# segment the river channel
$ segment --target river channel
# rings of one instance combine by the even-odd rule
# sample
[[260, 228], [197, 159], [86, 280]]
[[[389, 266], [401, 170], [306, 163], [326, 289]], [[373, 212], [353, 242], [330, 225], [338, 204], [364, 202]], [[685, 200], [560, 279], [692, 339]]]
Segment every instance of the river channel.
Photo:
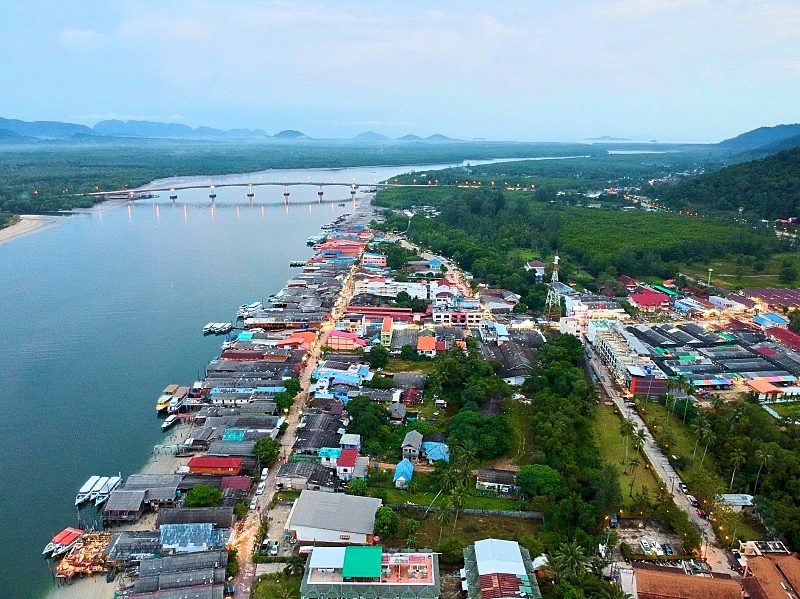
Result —
[[[0, 380], [2, 403], [0, 490], [0, 596], [12, 599], [39, 598], [55, 587], [47, 562], [40, 556], [42, 548], [58, 530], [79, 524], [79, 514], [73, 506], [76, 490], [92, 474], [126, 476], [139, 470], [149, 458], [153, 446], [164, 440], [153, 402], [167, 383], [190, 384], [201, 375], [205, 363], [219, 354], [220, 338], [202, 337], [203, 324], [232, 320], [240, 303], [264, 299], [279, 290], [291, 275], [290, 261], [309, 258], [306, 238], [319, 232], [320, 226], [353, 209], [348, 187], [326, 187], [323, 203], [318, 203], [317, 186], [294, 186], [286, 207], [281, 186], [254, 188], [255, 197], [248, 201], [246, 187], [219, 187], [213, 206], [207, 188], [182, 190], [174, 203], [164, 191], [158, 197], [114, 206], [107, 204], [67, 217], [56, 226], [0, 244], [0, 304], [3, 315], [0, 328]], [[373, 183], [403, 172], [442, 168], [453, 165], [428, 165], [412, 167], [370, 167], [332, 170], [268, 171], [247, 175], [154, 182], [153, 187], [191, 183], [314, 181]], [[81, 524], [100, 524], [99, 513], [93, 508], [80, 512]]]

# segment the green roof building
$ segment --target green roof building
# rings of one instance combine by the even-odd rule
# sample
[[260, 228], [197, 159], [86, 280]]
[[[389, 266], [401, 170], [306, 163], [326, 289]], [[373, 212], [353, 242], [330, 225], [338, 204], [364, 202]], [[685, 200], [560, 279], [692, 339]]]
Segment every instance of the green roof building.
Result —
[[302, 599], [357, 599], [361, 598], [400, 599], [438, 599], [440, 594], [440, 581], [437, 554], [427, 551], [395, 553], [384, 553], [381, 546], [348, 546], [344, 547], [314, 547], [311, 551], [305, 570], [300, 590]]

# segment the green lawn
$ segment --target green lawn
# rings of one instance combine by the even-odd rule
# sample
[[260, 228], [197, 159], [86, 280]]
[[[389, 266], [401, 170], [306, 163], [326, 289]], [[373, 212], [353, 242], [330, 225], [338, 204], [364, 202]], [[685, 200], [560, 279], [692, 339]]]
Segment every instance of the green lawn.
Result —
[[512, 428], [512, 438], [511, 447], [508, 452], [508, 456], [514, 464], [521, 466], [533, 463], [533, 446], [528, 442], [530, 417], [529, 416], [530, 407], [512, 400], [508, 402], [509, 408], [506, 415]]
[[682, 273], [696, 278], [704, 282], [708, 280], [708, 269], [713, 268], [711, 280], [713, 285], [725, 288], [737, 289], [759, 287], [767, 288], [780, 287], [788, 287], [800, 285], [800, 279], [788, 284], [779, 281], [778, 275], [786, 261], [800, 273], [800, 256], [796, 253], [782, 253], [774, 255], [763, 262], [763, 270], [756, 272], [757, 263], [751, 258], [744, 258], [739, 265], [735, 259], [716, 259], [705, 262], [699, 262], [689, 265], [680, 265], [677, 270]]
[[412, 361], [402, 360], [398, 358], [389, 358], [384, 371], [388, 372], [417, 373], [427, 374], [431, 372], [433, 368], [433, 361]]
[[288, 596], [289, 597], [296, 598], [300, 596], [300, 585], [302, 580], [302, 576], [288, 576], [282, 573], [277, 573], [263, 575], [256, 579], [250, 597], [253, 599], [283, 599]]
[[[620, 476], [620, 484], [624, 499], [631, 494], [631, 482], [633, 481], [632, 491], [635, 493], [647, 488], [654, 498], [659, 492], [661, 487], [656, 476], [650, 468], [646, 466], [644, 458], [638, 455], [641, 464], [637, 466], [634, 473], [629, 473], [624, 463], [626, 453], [624, 439], [620, 432], [621, 417], [615, 406], [600, 405], [596, 409], [595, 432], [603, 461], [616, 465]], [[629, 444], [627, 454], [629, 460], [637, 454], [632, 439]]]
[[[453, 519], [443, 527], [438, 526], [434, 513], [430, 513], [425, 520], [420, 521], [420, 527], [414, 535], [417, 539], [416, 546], [420, 548], [434, 548], [439, 544], [440, 534], [445, 538], [455, 534], [464, 547], [478, 540], [486, 538], [493, 538], [509, 540], [517, 540], [523, 535], [536, 535], [541, 524], [539, 520], [465, 514], [459, 514], [457, 522]], [[395, 547], [402, 546], [406, 538], [406, 522], [412, 518], [419, 520], [421, 514], [409, 514], [400, 514], [400, 521], [399, 532], [393, 537], [389, 539], [382, 539], [380, 543], [386, 547]]]
[[792, 402], [790, 403], [777, 403], [769, 404], [769, 406], [783, 418], [800, 418], [800, 402]]
[[[468, 495], [464, 507], [478, 509], [507, 510], [517, 510], [517, 503], [515, 499], [506, 499], [489, 495], [483, 496], [479, 495], [480, 492], [473, 488], [473, 492], [477, 495]], [[387, 493], [386, 504], [405, 504], [409, 502], [417, 505], [426, 506], [430, 505], [436, 495], [434, 492], [420, 492], [410, 493], [406, 491], [395, 489], [386, 489]], [[439, 497], [434, 507], [439, 504], [446, 494], [442, 493]]]

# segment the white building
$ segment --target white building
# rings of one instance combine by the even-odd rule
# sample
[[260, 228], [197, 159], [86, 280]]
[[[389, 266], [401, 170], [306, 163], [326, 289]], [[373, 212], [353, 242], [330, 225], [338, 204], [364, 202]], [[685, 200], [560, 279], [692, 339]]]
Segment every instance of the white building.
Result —
[[383, 502], [376, 498], [354, 496], [343, 494], [304, 490], [294, 504], [290, 512], [285, 529], [293, 539], [303, 542], [321, 542], [351, 544], [371, 544], [374, 530], [375, 514]]

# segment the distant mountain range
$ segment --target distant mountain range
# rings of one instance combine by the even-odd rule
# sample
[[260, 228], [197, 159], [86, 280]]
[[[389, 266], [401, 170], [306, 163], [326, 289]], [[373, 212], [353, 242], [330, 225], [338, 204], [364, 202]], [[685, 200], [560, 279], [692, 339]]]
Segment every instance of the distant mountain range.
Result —
[[[202, 140], [253, 139], [298, 140], [309, 140], [313, 138], [297, 130], [284, 130], [271, 136], [261, 129], [237, 129], [225, 130], [202, 126], [195, 128], [182, 124], [157, 122], [140, 120], [102, 120], [93, 127], [77, 124], [52, 121], [38, 121], [30, 122], [0, 117], [0, 143], [27, 143], [39, 140], [52, 140], [105, 141], [120, 138]], [[438, 143], [460, 141], [437, 133], [425, 138], [414, 135], [406, 135], [396, 140], [372, 131], [368, 131], [353, 137], [354, 141], [377, 142], [419, 142]]]

